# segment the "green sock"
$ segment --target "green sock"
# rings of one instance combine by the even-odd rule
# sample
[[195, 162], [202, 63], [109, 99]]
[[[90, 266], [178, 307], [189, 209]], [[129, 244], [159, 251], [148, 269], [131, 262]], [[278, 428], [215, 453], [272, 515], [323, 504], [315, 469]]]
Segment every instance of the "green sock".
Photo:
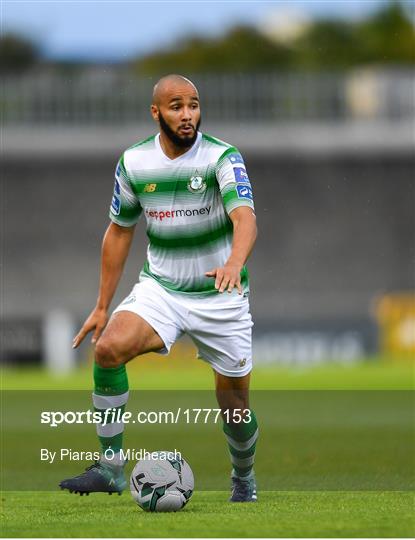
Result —
[[256, 417], [254, 411], [250, 410], [250, 421], [245, 423], [243, 421], [237, 424], [223, 424], [223, 429], [228, 442], [231, 461], [233, 468], [232, 475], [238, 477], [249, 478], [253, 476], [253, 468], [255, 456], [256, 443], [258, 438], [258, 426]]
[[[128, 379], [126, 369], [124, 364], [115, 368], [103, 368], [94, 363], [94, 379], [95, 387], [93, 395], [93, 404], [96, 411], [101, 412], [104, 421], [104, 414], [106, 409], [115, 409], [114, 416], [119, 409], [123, 414], [128, 398]], [[103, 457], [107, 449], [111, 449], [115, 454], [115, 458], [111, 460], [114, 464], [119, 464], [119, 452], [122, 446], [124, 426], [123, 422], [113, 422], [111, 417], [107, 417], [106, 425], [97, 424], [97, 433], [100, 441]], [[106, 454], [112, 457], [112, 452]]]

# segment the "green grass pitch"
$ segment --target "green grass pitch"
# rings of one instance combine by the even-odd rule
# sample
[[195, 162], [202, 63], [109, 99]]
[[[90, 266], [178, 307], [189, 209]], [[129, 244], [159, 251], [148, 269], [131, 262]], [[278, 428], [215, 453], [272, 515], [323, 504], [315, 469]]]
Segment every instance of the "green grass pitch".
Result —
[[146, 513], [133, 504], [127, 492], [121, 496], [101, 494], [92, 494], [88, 497], [81, 497], [62, 492], [52, 492], [22, 493], [10, 492], [3, 495], [3, 535], [11, 537], [304, 537], [411, 537], [414, 533], [414, 494], [401, 492], [262, 492], [258, 504], [232, 504], [227, 502], [228, 493], [222, 492], [196, 492], [186, 508], [180, 512], [171, 514], [154, 514]]
[[[228, 502], [229, 491], [203, 491], [198, 488], [196, 475], [196, 491], [186, 508], [180, 512], [171, 514], [151, 514], [143, 512], [133, 501], [128, 491], [122, 495], [92, 494], [88, 497], [79, 497], [64, 491], [2, 491], [2, 537], [306, 537], [413, 537], [415, 533], [415, 492], [411, 490], [353, 490], [341, 491], [309, 488], [314, 478], [319, 479], [322, 471], [336, 471], [336, 461], [306, 465], [301, 461], [308, 451], [306, 447], [297, 457], [300, 468], [289, 460], [281, 464], [280, 472], [283, 483], [279, 491], [267, 491], [268, 486], [259, 484], [259, 502], [250, 504], [232, 504]], [[324, 366], [300, 370], [258, 368], [253, 376], [252, 387], [258, 390], [412, 390], [414, 385], [413, 364], [389, 363], [385, 360], [365, 362], [354, 366]], [[202, 364], [177, 365], [175, 370], [166, 361], [154, 365], [138, 364], [129, 368], [130, 388], [150, 390], [189, 389], [195, 390], [212, 388], [213, 382], [208, 367]], [[80, 370], [66, 379], [53, 377], [42, 371], [2, 371], [2, 390], [91, 390], [90, 368]], [[12, 452], [19, 452], [19, 433], [14, 433], [11, 426], [10, 439], [3, 439], [2, 445], [12, 445]], [[212, 462], [211, 467], [212, 482], [216, 485], [214, 474], [224, 474], [228, 464]], [[361, 478], [365, 467], [355, 461], [347, 474], [352, 478]], [[285, 432], [299, 438], [294, 447], [303, 445], [301, 425], [291, 432], [291, 427], [286, 425]], [[396, 486], [403, 484], [400, 475], [404, 469], [391, 470], [389, 462], [385, 462], [385, 472], [396, 474]], [[291, 474], [295, 474], [296, 483], [304, 487], [287, 491], [285, 486], [290, 483]], [[221, 435], [216, 433], [217, 440], [212, 439], [212, 448], [220, 447]], [[393, 414], [389, 419], [391, 432], [397, 429]], [[79, 472], [88, 464], [78, 463], [71, 466]], [[264, 418], [262, 439], [265, 445], [267, 424]], [[29, 472], [34, 465], [28, 464], [24, 476]], [[333, 442], [333, 449], [338, 450], [339, 443]], [[257, 459], [262, 459], [260, 446]], [[383, 412], [375, 421], [383, 420]], [[156, 436], [163, 437], [164, 432], [160, 431]], [[88, 436], [93, 440], [94, 435], [88, 431]], [[275, 436], [268, 433], [268, 440]], [[359, 442], [365, 448], [365, 440]], [[287, 452], [291, 449], [287, 440]], [[369, 468], [371, 456], [367, 456]]]

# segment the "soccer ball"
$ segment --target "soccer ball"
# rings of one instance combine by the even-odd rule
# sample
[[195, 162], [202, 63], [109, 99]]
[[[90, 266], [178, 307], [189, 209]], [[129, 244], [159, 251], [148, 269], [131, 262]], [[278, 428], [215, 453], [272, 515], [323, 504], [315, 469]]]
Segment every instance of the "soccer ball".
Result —
[[194, 479], [192, 471], [188, 463], [183, 459], [177, 459], [174, 452], [161, 451], [151, 453], [150, 457], [138, 461], [133, 470], [130, 477], [130, 489], [132, 496], [135, 501], [143, 510], [153, 512], [163, 512], [178, 511], [186, 505], [192, 495], [194, 487]]

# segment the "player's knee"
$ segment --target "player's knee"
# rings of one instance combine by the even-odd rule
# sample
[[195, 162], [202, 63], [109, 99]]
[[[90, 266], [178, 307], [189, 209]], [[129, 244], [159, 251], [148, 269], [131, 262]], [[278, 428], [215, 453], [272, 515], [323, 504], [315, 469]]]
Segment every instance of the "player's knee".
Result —
[[243, 410], [249, 408], [249, 395], [247, 389], [217, 389], [217, 399], [221, 409], [224, 410]]
[[114, 345], [108, 340], [104, 338], [100, 338], [97, 343], [95, 349], [95, 360], [98, 365], [103, 368], [113, 368], [118, 366], [123, 363], [123, 359], [121, 357], [116, 351]]

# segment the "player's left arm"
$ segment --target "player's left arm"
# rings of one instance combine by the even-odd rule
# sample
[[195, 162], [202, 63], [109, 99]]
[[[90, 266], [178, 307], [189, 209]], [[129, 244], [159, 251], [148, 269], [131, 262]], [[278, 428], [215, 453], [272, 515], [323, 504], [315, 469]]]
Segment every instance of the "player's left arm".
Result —
[[233, 238], [231, 254], [223, 267], [219, 267], [208, 272], [206, 272], [206, 276], [211, 277], [215, 277], [215, 287], [221, 294], [226, 290], [230, 293], [236, 287], [239, 294], [242, 294], [241, 277], [241, 271], [247, 260], [253, 248], [257, 235], [256, 217], [252, 209], [247, 206], [240, 206], [232, 210], [229, 216], [233, 224]]
[[233, 237], [231, 253], [223, 267], [219, 267], [206, 272], [205, 276], [215, 278], [215, 288], [222, 294], [226, 289], [230, 294], [236, 286], [239, 294], [242, 294], [241, 272], [251, 252], [255, 242], [257, 231], [252, 189], [250, 181], [242, 155], [236, 147], [230, 147], [219, 157], [215, 170], [216, 176], [224, 207], [233, 225]]

